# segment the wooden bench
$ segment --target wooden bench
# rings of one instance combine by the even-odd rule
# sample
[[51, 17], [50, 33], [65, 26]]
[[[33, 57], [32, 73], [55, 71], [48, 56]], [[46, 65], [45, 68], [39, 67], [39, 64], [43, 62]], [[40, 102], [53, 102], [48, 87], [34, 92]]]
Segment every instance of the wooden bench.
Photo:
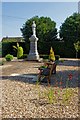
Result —
[[[56, 64], [51, 62], [48, 62], [45, 64], [49, 65], [47, 67], [49, 70], [48, 74], [45, 75], [43, 71], [44, 70], [45, 72], [45, 68], [40, 68], [42, 69], [39, 68], [40, 71], [38, 79], [40, 83], [41, 82], [41, 78], [44, 77], [48, 78], [47, 79], [48, 85], [50, 85], [50, 82], [52, 81], [50, 81], [52, 73], [53, 73], [53, 70], [56, 74]], [[42, 73], [43, 73], [43, 74], [42, 75]]]

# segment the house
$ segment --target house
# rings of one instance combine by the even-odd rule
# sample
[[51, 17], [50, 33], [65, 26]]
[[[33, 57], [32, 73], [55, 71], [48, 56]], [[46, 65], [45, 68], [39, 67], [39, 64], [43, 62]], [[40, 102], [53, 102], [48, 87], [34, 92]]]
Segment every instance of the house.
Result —
[[1, 42], [24, 42], [24, 41], [23, 37], [3, 37]]

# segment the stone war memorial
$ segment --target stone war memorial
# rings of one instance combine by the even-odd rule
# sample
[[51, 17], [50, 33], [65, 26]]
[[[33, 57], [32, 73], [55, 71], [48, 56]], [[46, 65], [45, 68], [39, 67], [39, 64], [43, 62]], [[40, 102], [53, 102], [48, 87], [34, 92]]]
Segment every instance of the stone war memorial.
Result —
[[27, 61], [28, 60], [39, 60], [39, 56], [37, 48], [37, 44], [38, 38], [36, 36], [36, 25], [34, 20], [32, 26], [33, 35], [29, 38], [30, 42], [30, 49], [28, 57]]

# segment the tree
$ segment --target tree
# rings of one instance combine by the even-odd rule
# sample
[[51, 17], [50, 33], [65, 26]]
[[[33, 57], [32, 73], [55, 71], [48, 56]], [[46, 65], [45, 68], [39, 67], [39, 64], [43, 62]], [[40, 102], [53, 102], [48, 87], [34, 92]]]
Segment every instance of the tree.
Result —
[[80, 40], [80, 14], [78, 13], [74, 13], [74, 14], [67, 18], [61, 26], [60, 29], [60, 38], [63, 38], [64, 42], [69, 44], [70, 42], [72, 44], [77, 41]]
[[74, 43], [74, 47], [76, 51], [76, 59], [78, 56], [77, 57], [78, 53], [78, 52], [80, 49], [80, 41], [76, 41], [78, 42]]
[[47, 49], [50, 49], [50, 47], [53, 41], [57, 39], [57, 34], [56, 23], [55, 22], [50, 19], [52, 18], [46, 17], [41, 17], [39, 18], [38, 16], [34, 16], [36, 17], [33, 17], [25, 22], [25, 25], [24, 23], [21, 29], [20, 29], [22, 33], [22, 37], [23, 36], [25, 41], [28, 43], [29, 43], [29, 38], [31, 37], [32, 33], [32, 26], [31, 28], [32, 24], [32, 21], [35, 21], [36, 25], [37, 25], [36, 30], [36, 34], [39, 39], [38, 44], [39, 49], [43, 49], [45, 46], [45, 49], [47, 44]]

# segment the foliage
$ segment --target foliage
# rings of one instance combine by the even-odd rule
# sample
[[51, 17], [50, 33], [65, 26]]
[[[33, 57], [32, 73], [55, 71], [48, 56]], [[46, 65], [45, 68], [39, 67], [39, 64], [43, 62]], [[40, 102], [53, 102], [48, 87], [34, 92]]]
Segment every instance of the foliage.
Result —
[[14, 57], [12, 56], [14, 55], [8, 54], [5, 56], [6, 61], [10, 61], [13, 60]]
[[35, 21], [37, 27], [36, 28], [36, 34], [39, 39], [38, 43], [38, 47], [39, 49], [43, 49], [46, 45], [47, 42], [47, 47], [49, 50], [52, 43], [52, 41], [56, 40], [57, 38], [57, 34], [56, 23], [55, 22], [50, 19], [52, 18], [46, 17], [41, 17], [39, 18], [38, 16], [34, 16], [36, 17], [33, 17], [25, 22], [25, 25], [24, 23], [21, 29], [21, 31], [25, 41], [28, 42], [25, 44], [29, 44], [29, 38], [31, 37], [32, 33], [32, 27], [31, 26], [33, 21]]
[[70, 102], [68, 101], [72, 98], [70, 97], [73, 96], [73, 91], [72, 90], [67, 88], [64, 92], [63, 96], [62, 97], [63, 99], [62, 100], [64, 104], [66, 104]]
[[[6, 54], [11, 54], [16, 57], [17, 55], [17, 50], [12, 48], [14, 47], [12, 46], [16, 46], [16, 42], [2, 42], [2, 57], [5, 57]], [[23, 48], [24, 52], [24, 54], [28, 54], [29, 50], [29, 46], [24, 43], [26, 42], [17, 42], [19, 43], [19, 47], [20, 46]]]
[[[55, 55], [60, 55], [61, 58], [75, 58], [75, 50], [73, 45], [73, 49], [71, 46], [69, 47], [66, 46], [64, 42], [62, 42], [54, 41], [54, 44], [52, 44], [52, 47], [54, 50]], [[2, 42], [2, 57], [5, 57], [6, 54], [11, 54], [16, 57], [17, 55], [17, 50], [14, 51], [13, 46], [16, 46], [16, 42], [11, 42], [13, 43], [9, 42]], [[49, 50], [46, 46], [44, 50], [44, 48], [42, 49], [39, 48], [38, 50], [41, 58], [45, 59], [49, 59], [49, 54], [50, 50], [49, 52], [50, 48]], [[26, 42], [19, 42], [19, 45], [23, 48], [24, 52], [24, 54], [28, 54], [29, 52], [29, 45], [27, 44], [24, 43]]]
[[80, 50], [80, 41], [76, 41], [78, 42], [74, 43], [74, 47], [76, 51], [76, 59], [78, 57], [78, 53]]
[[78, 40], [80, 40], [80, 14], [78, 13], [74, 13], [74, 14], [67, 18], [66, 19], [62, 25], [61, 24], [60, 31], [60, 37], [64, 39], [63, 40], [67, 43], [66, 44], [72, 43], [72, 44]]
[[53, 102], [53, 89], [51, 87], [48, 93], [48, 100], [51, 105]]
[[46, 68], [48, 66], [40, 66], [40, 68]]
[[0, 42], [0, 57], [2, 57], [2, 42]]
[[80, 50], [80, 41], [76, 41], [78, 42], [74, 43], [74, 47], [77, 52]]
[[63, 63], [65, 61], [63, 59], [59, 61]]
[[24, 41], [23, 37], [3, 37], [2, 42], [24, 42]]
[[55, 61], [55, 57], [54, 52], [52, 46], [50, 50], [49, 60], [51, 61]]
[[8, 54], [11, 54], [11, 43], [7, 42], [8, 43], [2, 42], [2, 57], [4, 57]]
[[55, 60], [59, 60], [60, 56], [61, 55], [55, 55]]
[[22, 54], [24, 55], [20, 58], [25, 59], [27, 58], [27, 54]]
[[2, 51], [0, 51], [0, 57], [2, 57]]
[[72, 104], [71, 102], [74, 101], [72, 99], [74, 98], [72, 98], [74, 95], [74, 89], [70, 88], [69, 89], [69, 85], [72, 85], [71, 80], [73, 79], [73, 75], [72, 74], [68, 74], [68, 77], [66, 81], [66, 84], [65, 89], [63, 85], [65, 84], [62, 82], [62, 77], [60, 77], [60, 81], [56, 81], [55, 86], [55, 87], [51, 85], [52, 86], [49, 86], [45, 89], [44, 90], [40, 89], [40, 84], [38, 80], [37, 79], [36, 86], [37, 90], [36, 90], [38, 94], [40, 102], [42, 100], [43, 101], [44, 99], [44, 101], [49, 103], [50, 104], [58, 104], [59, 102], [60, 105], [64, 105], [62, 104], [67, 105], [71, 103]]
[[4, 65], [5, 61], [5, 59], [1, 59], [3, 60], [0, 60], [0, 65]]
[[19, 43], [17, 43], [17, 47], [15, 46], [12, 47], [15, 48], [17, 51], [17, 59], [21, 58], [23, 55], [23, 48], [19, 46]]
[[49, 55], [40, 55], [40, 57], [44, 59], [48, 59], [49, 57]]

